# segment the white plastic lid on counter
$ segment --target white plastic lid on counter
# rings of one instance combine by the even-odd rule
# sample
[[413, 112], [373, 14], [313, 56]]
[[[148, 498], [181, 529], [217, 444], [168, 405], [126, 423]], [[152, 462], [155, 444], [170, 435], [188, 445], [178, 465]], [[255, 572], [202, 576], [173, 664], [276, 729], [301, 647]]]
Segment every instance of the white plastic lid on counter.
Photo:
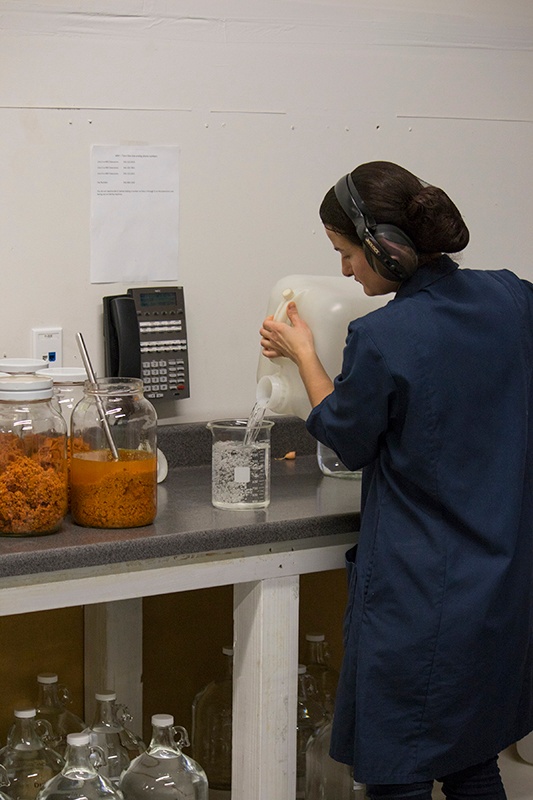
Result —
[[37, 371], [37, 375], [46, 375], [51, 378], [54, 384], [83, 384], [87, 379], [87, 375], [86, 370], [82, 367], [49, 367], [44, 369], [42, 368]]
[[0, 372], [11, 374], [32, 374], [47, 368], [49, 362], [45, 362], [41, 359], [23, 358], [4, 358], [0, 360]]

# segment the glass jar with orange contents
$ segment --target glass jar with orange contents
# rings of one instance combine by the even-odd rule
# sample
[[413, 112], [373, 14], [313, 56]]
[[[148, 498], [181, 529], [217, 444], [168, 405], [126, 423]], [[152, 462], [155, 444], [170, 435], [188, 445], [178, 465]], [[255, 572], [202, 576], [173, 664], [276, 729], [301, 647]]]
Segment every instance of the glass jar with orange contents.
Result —
[[67, 511], [67, 448], [66, 423], [59, 413], [50, 405], [53, 393], [52, 381], [48, 378], [31, 375], [13, 375], [0, 378], [0, 535], [11, 536], [27, 536], [53, 533], [58, 530]]
[[157, 507], [157, 419], [154, 407], [144, 396], [142, 380], [134, 378], [100, 378], [94, 384], [87, 380], [84, 386], [85, 396], [73, 409], [71, 421], [70, 499], [72, 519], [80, 525], [99, 528], [127, 528], [148, 525], [155, 519]]

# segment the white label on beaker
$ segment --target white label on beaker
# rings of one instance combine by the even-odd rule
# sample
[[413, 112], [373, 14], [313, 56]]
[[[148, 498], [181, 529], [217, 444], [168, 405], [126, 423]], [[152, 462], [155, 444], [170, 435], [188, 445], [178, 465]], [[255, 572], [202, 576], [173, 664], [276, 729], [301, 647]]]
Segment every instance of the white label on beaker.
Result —
[[249, 483], [251, 475], [250, 467], [246, 466], [240, 466], [234, 468], [234, 481], [237, 483]]

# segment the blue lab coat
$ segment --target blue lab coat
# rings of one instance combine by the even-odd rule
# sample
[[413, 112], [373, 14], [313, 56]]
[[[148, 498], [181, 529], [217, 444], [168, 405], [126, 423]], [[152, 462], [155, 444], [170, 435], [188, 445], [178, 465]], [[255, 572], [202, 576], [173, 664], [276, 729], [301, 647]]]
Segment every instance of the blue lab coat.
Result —
[[430, 265], [422, 266], [386, 306], [350, 323], [341, 374], [336, 378], [334, 391], [313, 410], [306, 425], [314, 436], [333, 449], [351, 470], [364, 467], [361, 527], [358, 546], [348, 553], [349, 598], [344, 624], [345, 651], [335, 709], [331, 753], [336, 760], [354, 765], [355, 780], [365, 783], [402, 783], [438, 778], [489, 758], [533, 730], [533, 560], [532, 441], [533, 286], [508, 271], [478, 271], [461, 269], [446, 255]]

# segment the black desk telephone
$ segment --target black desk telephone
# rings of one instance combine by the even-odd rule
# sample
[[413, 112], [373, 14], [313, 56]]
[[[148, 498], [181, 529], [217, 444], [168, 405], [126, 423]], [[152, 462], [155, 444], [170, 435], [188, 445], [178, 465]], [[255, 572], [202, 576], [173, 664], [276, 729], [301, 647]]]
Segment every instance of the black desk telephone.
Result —
[[187, 339], [183, 287], [129, 288], [127, 294], [103, 297], [103, 303], [106, 376], [135, 377], [142, 378], [146, 397], [152, 401], [182, 399], [190, 396]]

